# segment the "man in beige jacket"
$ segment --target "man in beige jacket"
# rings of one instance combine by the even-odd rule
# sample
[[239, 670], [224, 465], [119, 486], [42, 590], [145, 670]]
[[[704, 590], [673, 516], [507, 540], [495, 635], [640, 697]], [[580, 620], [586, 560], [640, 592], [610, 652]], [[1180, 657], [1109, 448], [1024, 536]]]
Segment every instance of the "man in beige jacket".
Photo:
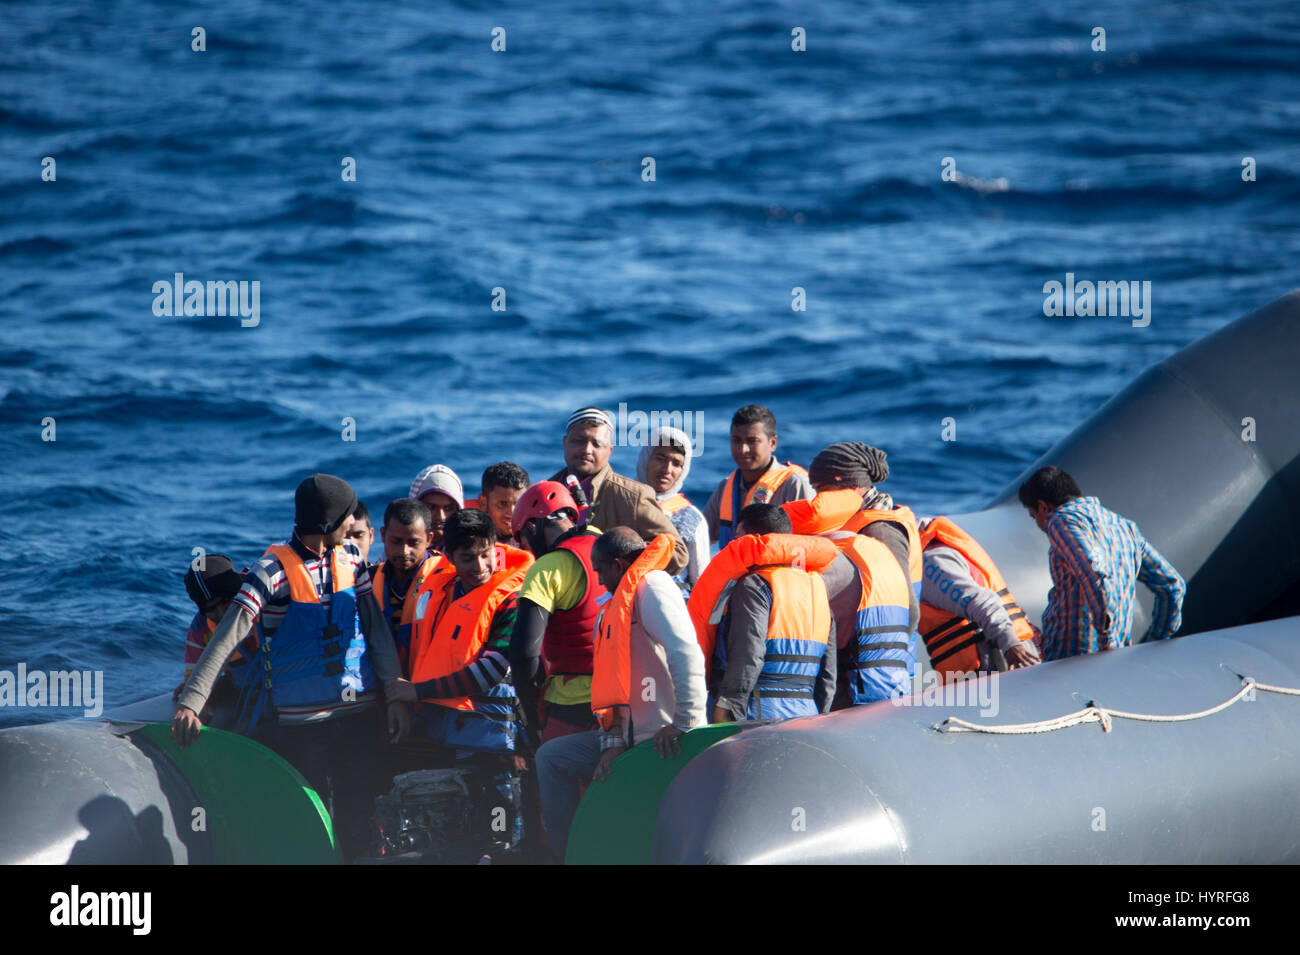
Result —
[[675, 537], [674, 552], [667, 569], [669, 574], [676, 574], [687, 565], [688, 551], [669, 518], [659, 506], [650, 487], [613, 471], [609, 464], [614, 438], [614, 425], [608, 413], [596, 407], [587, 407], [574, 412], [569, 418], [563, 439], [562, 447], [567, 467], [550, 478], [573, 488], [568, 479], [572, 475], [588, 503], [578, 522], [603, 529], [619, 526], [632, 527], [647, 543], [663, 532]]

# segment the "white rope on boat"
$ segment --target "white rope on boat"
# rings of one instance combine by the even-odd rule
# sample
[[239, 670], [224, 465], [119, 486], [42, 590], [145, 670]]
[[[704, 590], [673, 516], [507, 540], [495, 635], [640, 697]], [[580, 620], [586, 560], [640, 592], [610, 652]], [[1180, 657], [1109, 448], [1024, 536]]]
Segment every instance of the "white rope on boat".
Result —
[[1071, 726], [1099, 722], [1104, 732], [1110, 732], [1112, 719], [1116, 718], [1150, 722], [1182, 722], [1208, 717], [1226, 709], [1250, 694], [1255, 689], [1300, 697], [1300, 689], [1259, 684], [1252, 678], [1238, 675], [1243, 682], [1241, 689], [1227, 700], [1213, 707], [1194, 713], [1168, 715], [1131, 713], [1099, 706], [1092, 700], [1085, 709], [1061, 716], [1034, 722], [995, 726], [976, 724], [954, 717], [949, 717], [932, 728], [941, 732], [973, 732], [1000, 735], [1027, 735], [1051, 732]]

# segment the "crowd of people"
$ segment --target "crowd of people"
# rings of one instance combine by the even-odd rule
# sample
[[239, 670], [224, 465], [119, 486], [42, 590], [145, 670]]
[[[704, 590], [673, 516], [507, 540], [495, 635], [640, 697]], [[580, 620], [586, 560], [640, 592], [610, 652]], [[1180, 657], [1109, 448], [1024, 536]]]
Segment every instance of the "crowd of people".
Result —
[[692, 441], [677, 428], [658, 427], [640, 450], [635, 481], [610, 468], [615, 426], [608, 413], [593, 406], [573, 412], [562, 435], [564, 467], [540, 483], [509, 461], [485, 469], [478, 498], [467, 501], [459, 475], [442, 463], [418, 472], [407, 495], [386, 505], [378, 531], [383, 560], [367, 563], [377, 533], [366, 508], [341, 478], [315, 473], [296, 488], [294, 531], [241, 574], [227, 555], [210, 555], [186, 574], [185, 587], [198, 609], [186, 638], [186, 681], [178, 689], [172, 736], [188, 747], [219, 701], [236, 705], [238, 728], [278, 751], [328, 802], [345, 859], [372, 852], [369, 822], [376, 781], [441, 760], [473, 771], [487, 802], [509, 808], [497, 840], [508, 851], [526, 843], [561, 860], [583, 786], [612, 772], [614, 760], [631, 746], [649, 742], [667, 759], [680, 753], [680, 736], [708, 723], [794, 718], [890, 699], [909, 691], [920, 657], [949, 680], [1129, 645], [1138, 581], [1156, 594], [1149, 639], [1171, 638], [1179, 629], [1184, 580], [1129, 521], [1109, 511], [1058, 468], [1040, 468], [1020, 487], [1020, 500], [1049, 539], [1052, 588], [1039, 628], [1032, 623], [979, 543], [947, 516], [921, 520], [877, 487], [890, 475], [885, 452], [861, 442], [832, 443], [805, 467], [778, 460], [776, 419], [768, 408], [750, 404], [734, 413], [729, 431], [733, 469], [699, 509], [681, 491], [692, 465]]

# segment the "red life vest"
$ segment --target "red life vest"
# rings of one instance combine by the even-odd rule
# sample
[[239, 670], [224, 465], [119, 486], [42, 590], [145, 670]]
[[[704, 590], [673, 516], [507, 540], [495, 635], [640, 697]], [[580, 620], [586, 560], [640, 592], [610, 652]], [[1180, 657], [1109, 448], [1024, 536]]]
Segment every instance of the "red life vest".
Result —
[[[985, 636], [983, 630], [974, 622], [922, 602], [919, 629], [929, 651], [933, 668], [939, 672], [972, 672], [981, 669], [977, 642]], [[919, 535], [925, 547], [933, 543], [956, 550], [965, 560], [976, 583], [995, 591], [1012, 622], [1016, 637], [1023, 642], [1034, 638], [1025, 613], [1009, 590], [995, 563], [977, 542], [947, 517], [935, 517]]]
[[674, 536], [660, 533], [642, 552], [625, 572], [613, 596], [603, 610], [594, 647], [593, 676], [591, 691], [592, 710], [603, 728], [608, 729], [612, 726], [616, 707], [629, 705], [631, 689], [631, 630], [636, 588], [649, 572], [666, 568], [674, 551]]
[[[533, 560], [531, 553], [504, 545], [496, 545], [497, 568], [487, 582], [456, 600], [451, 600], [458, 578], [455, 573], [438, 573], [424, 581], [422, 592], [428, 592], [428, 598], [419, 601], [421, 614], [414, 620], [411, 645], [411, 683], [418, 683], [456, 673], [477, 660], [490, 634], [493, 616], [504, 601], [518, 591]], [[475, 705], [469, 696], [427, 700], [452, 709], [473, 710]]]
[[569, 551], [579, 560], [585, 573], [586, 585], [582, 598], [569, 610], [554, 610], [550, 615], [542, 646], [542, 654], [548, 675], [588, 675], [592, 674], [593, 658], [594, 627], [600, 609], [596, 600], [608, 592], [599, 583], [591, 564], [590, 553], [598, 534], [576, 527], [556, 542], [555, 548]]
[[908, 540], [908, 574], [912, 585], [918, 594], [923, 572], [922, 559], [922, 547], [914, 514], [906, 507], [896, 507], [891, 510], [883, 509], [861, 509], [842, 526], [843, 531], [859, 532], [869, 525], [878, 521], [892, 522], [900, 524], [905, 528]]
[[838, 553], [836, 545], [826, 538], [788, 534], [743, 535], [721, 550], [706, 566], [688, 599], [688, 608], [705, 660], [706, 674], [712, 663], [716, 641], [717, 628], [730, 593], [726, 585], [764, 567], [789, 568], [800, 566], [807, 571], [819, 573], [829, 567]]
[[670, 516], [683, 509], [690, 506], [690, 501], [680, 492], [667, 499], [657, 502], [663, 511]]

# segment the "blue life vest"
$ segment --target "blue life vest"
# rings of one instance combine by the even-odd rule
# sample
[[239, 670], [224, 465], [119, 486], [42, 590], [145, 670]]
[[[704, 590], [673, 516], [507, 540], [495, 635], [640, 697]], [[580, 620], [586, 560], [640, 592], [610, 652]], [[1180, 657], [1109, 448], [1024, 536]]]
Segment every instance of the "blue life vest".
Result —
[[[828, 643], [832, 623], [825, 587], [820, 575], [791, 567], [768, 565], [752, 571], [765, 580], [771, 591], [771, 605], [763, 665], [748, 703], [747, 719], [782, 719], [818, 714], [814, 691], [826, 652], [833, 652]], [[726, 639], [719, 637], [715, 645], [713, 674], [726, 673]]]
[[256, 678], [250, 684], [241, 710], [252, 709], [246, 732], [251, 734], [265, 706], [335, 705], [355, 698], [375, 688], [376, 680], [366, 653], [365, 640], [357, 625], [357, 607], [352, 569], [340, 559], [339, 548], [330, 553], [332, 590], [328, 611], [322, 606], [316, 587], [300, 556], [288, 545], [274, 545], [267, 551], [278, 558], [291, 585], [290, 605], [275, 633], [268, 638], [257, 624], [258, 654], [255, 660]]
[[862, 591], [855, 619], [853, 644], [843, 654], [840, 678], [846, 683], [851, 702], [856, 705], [889, 699], [907, 690], [916, 669], [915, 633], [910, 625], [908, 580], [889, 548], [878, 540], [854, 533], [841, 536], [833, 534], [833, 541], [853, 563], [858, 573]]

